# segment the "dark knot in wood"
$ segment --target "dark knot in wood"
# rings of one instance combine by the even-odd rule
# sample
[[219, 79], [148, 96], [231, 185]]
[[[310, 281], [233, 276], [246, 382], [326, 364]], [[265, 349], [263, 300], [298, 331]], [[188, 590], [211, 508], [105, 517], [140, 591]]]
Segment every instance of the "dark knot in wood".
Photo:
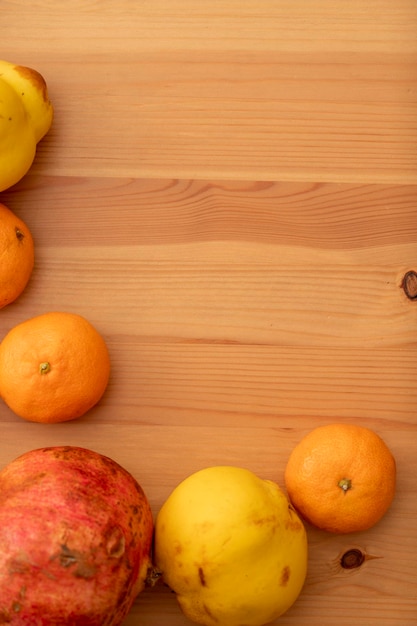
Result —
[[407, 297], [411, 300], [417, 299], [417, 271], [408, 271], [403, 278], [402, 285], [401, 285]]
[[361, 550], [356, 548], [353, 548], [348, 550], [341, 556], [340, 561], [341, 566], [345, 569], [352, 569], [357, 568], [361, 566], [365, 560], [365, 554]]

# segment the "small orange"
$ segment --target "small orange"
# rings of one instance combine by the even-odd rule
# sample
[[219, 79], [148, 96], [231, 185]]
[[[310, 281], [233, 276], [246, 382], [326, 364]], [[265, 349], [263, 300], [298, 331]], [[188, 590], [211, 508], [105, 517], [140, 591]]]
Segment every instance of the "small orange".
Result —
[[296, 446], [290, 455], [285, 471], [285, 481], [287, 492], [291, 502], [304, 519], [321, 529], [337, 533], [346, 533], [366, 530], [378, 522], [387, 511], [394, 497], [396, 478], [396, 464], [393, 455], [383, 440], [373, 431], [367, 428], [355, 425], [337, 423], [318, 427], [307, 434]]
[[24, 321], [10, 330], [0, 344], [0, 395], [8, 406], [19, 416], [30, 421], [48, 423], [62, 422], [80, 417], [99, 401], [107, 387], [110, 371], [110, 359], [105, 341], [96, 329], [86, 319], [79, 315], [65, 312], [49, 312]]
[[34, 244], [32, 236], [26, 224], [11, 211], [8, 207], [0, 203], [0, 309], [17, 299], [21, 294], [25, 288], [31, 275], [34, 265]]

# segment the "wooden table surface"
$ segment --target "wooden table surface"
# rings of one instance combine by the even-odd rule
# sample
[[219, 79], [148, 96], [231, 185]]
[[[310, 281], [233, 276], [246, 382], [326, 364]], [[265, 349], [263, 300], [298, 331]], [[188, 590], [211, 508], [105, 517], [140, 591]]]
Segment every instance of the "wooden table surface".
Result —
[[[310, 548], [309, 571], [303, 592], [291, 610], [276, 622], [283, 626], [409, 626], [417, 624], [417, 301], [406, 297], [403, 275], [417, 269], [417, 5], [414, 0], [353, 0], [349, 2], [296, 0], [106, 0], [36, 0], [1, 0], [1, 58], [37, 68], [46, 78], [56, 113], [52, 129], [40, 145], [33, 168], [18, 185], [0, 194], [0, 199], [27, 222], [36, 240], [36, 265], [30, 284], [20, 299], [0, 312], [1, 336], [20, 321], [52, 309], [84, 314], [106, 338], [112, 358], [112, 379], [102, 401], [81, 420], [49, 426], [24, 422], [1, 403], [0, 466], [31, 448], [61, 444], [84, 445], [112, 457], [133, 473], [146, 491], [155, 514], [174, 486], [192, 471], [213, 464], [239, 464], [282, 484], [286, 461], [294, 444], [315, 426], [336, 421], [362, 424], [377, 431], [392, 449], [399, 467], [396, 499], [384, 520], [367, 532], [340, 537], [308, 528]], [[172, 593], [159, 586], [138, 597], [125, 626], [187, 626]], [[359, 569], [341, 569], [340, 554], [355, 546], [371, 557]]]

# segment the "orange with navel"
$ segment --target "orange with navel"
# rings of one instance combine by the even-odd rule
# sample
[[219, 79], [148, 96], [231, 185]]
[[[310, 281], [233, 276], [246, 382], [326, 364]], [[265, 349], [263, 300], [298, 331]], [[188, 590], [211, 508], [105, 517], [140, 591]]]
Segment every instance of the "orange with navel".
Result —
[[62, 422], [80, 417], [95, 405], [101, 398], [107, 386], [110, 372], [110, 359], [106, 343], [101, 335], [88, 320], [79, 315], [65, 312], [49, 312], [24, 321], [10, 330], [0, 344], [0, 395], [8, 406], [19, 416], [30, 421], [48, 423]]
[[396, 481], [396, 465], [394, 457], [385, 442], [372, 430], [361, 426], [346, 424], [331, 424], [318, 427], [306, 435], [296, 446], [290, 455], [285, 471], [285, 483], [289, 498], [294, 506], [304, 519], [321, 529], [337, 533], [346, 533], [365, 530], [376, 524], [387, 511], [394, 497]]
[[31, 233], [25, 223], [12, 212], [8, 207], [0, 203], [0, 308], [4, 307], [18, 298], [24, 290], [32, 273], [34, 265], [34, 243]]

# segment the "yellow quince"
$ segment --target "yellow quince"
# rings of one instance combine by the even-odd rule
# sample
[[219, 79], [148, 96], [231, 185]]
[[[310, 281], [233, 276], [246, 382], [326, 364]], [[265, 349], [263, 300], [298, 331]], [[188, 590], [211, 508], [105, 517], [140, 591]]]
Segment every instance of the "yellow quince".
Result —
[[303, 524], [277, 484], [269, 480], [263, 480], [247, 469], [231, 466], [216, 466], [200, 470], [188, 477], [175, 488], [163, 505], [156, 519], [155, 530], [155, 566], [168, 586], [176, 593], [179, 604], [185, 615], [194, 622], [208, 626], [261, 626], [274, 620], [290, 608], [300, 594], [307, 573], [307, 538]]
[[33, 69], [0, 60], [0, 191], [7, 189], [18, 182], [27, 172], [31, 166], [35, 157], [37, 144], [50, 129], [53, 118], [53, 107], [49, 99], [46, 82], [40, 73]]

